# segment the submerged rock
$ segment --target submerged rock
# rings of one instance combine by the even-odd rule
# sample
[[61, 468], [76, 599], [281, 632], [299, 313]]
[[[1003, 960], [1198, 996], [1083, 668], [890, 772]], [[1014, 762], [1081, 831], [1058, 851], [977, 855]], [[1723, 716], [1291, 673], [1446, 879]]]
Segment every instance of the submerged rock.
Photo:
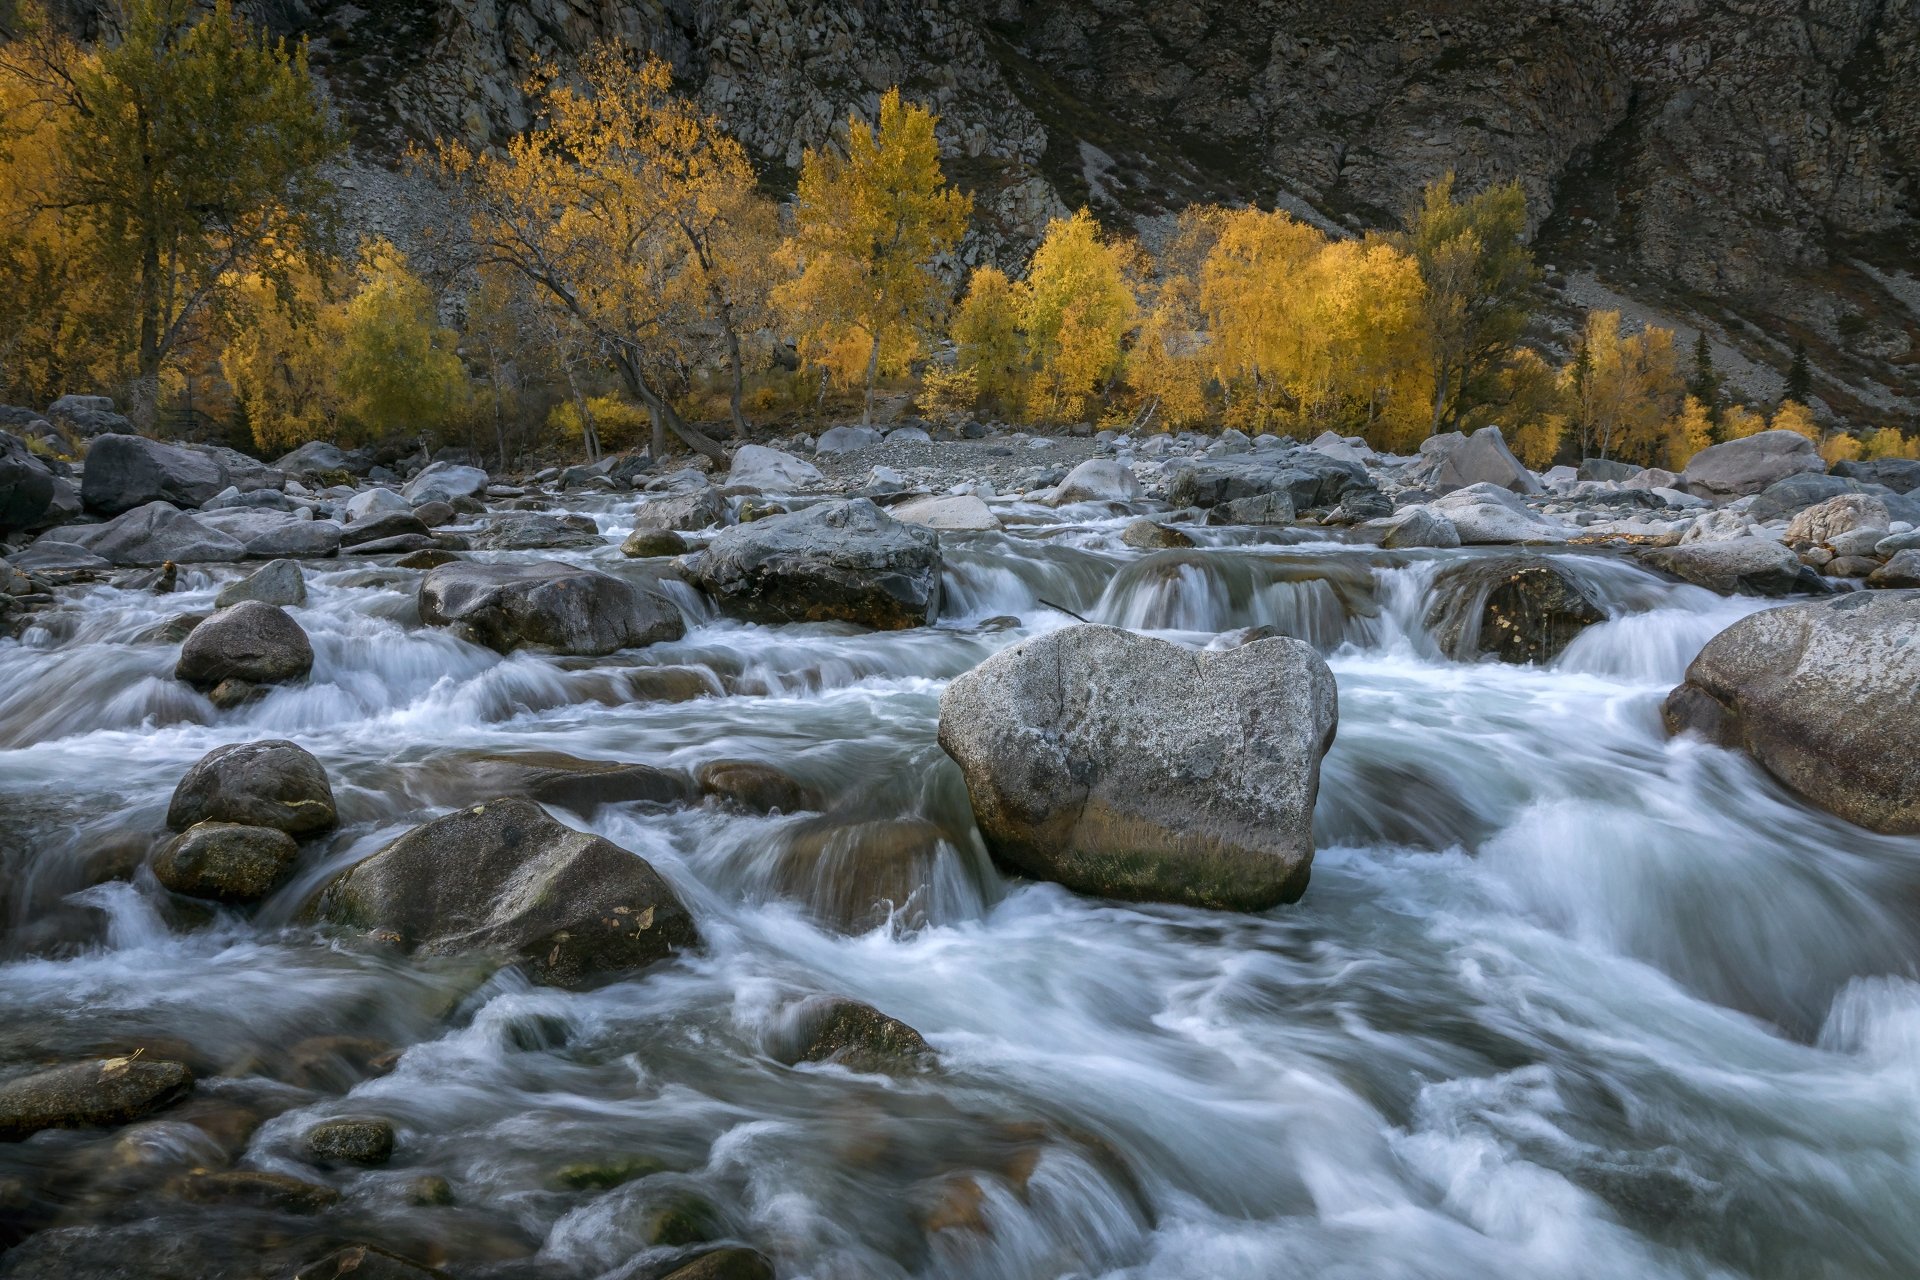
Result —
[[1441, 650], [1456, 661], [1472, 661], [1487, 655], [1509, 663], [1546, 663], [1557, 657], [1583, 629], [1606, 619], [1606, 614], [1573, 575], [1550, 559], [1535, 557], [1500, 557], [1466, 560], [1447, 566], [1434, 579], [1435, 602], [1425, 621]]
[[621, 553], [630, 558], [648, 558], [677, 556], [687, 553], [689, 545], [680, 533], [670, 529], [636, 529], [622, 542]]
[[643, 967], [700, 942], [693, 921], [673, 891], [644, 859], [601, 838], [562, 825], [529, 800], [497, 799], [421, 825], [327, 884], [317, 903], [318, 916], [332, 924], [364, 930], [407, 951], [434, 954], [494, 954], [521, 963], [535, 982], [572, 988]]
[[386, 1164], [393, 1154], [395, 1135], [392, 1122], [376, 1117], [345, 1117], [321, 1122], [309, 1128], [303, 1137], [310, 1155], [323, 1164], [349, 1164], [372, 1167]]
[[277, 684], [303, 679], [310, 673], [315, 656], [304, 629], [279, 607], [254, 600], [248, 600], [216, 612], [196, 627], [184, 640], [174, 676], [201, 689], [212, 688], [230, 679], [258, 685]]
[[1663, 713], [1669, 732], [1694, 731], [1723, 746], [1744, 749], [1768, 772], [1817, 806], [1868, 829], [1891, 834], [1920, 833], [1920, 716], [1915, 713], [1915, 690], [1920, 688], [1920, 595], [1857, 592], [1827, 601], [1787, 605], [1750, 615], [1715, 636], [1689, 666], [1685, 682], [1669, 693]]
[[681, 638], [685, 628], [680, 612], [664, 596], [621, 578], [555, 561], [512, 564], [487, 564], [461, 561], [429, 571], [418, 593], [422, 619], [429, 624], [453, 627], [477, 643], [504, 653], [529, 645], [565, 654], [599, 656], [621, 649]]
[[860, 933], [894, 920], [912, 926], [924, 921], [926, 894], [930, 891], [946, 832], [923, 818], [878, 819], [850, 822], [824, 817], [805, 823], [786, 837], [773, 883], [781, 896], [803, 903], [818, 922], [843, 932]]
[[892, 1074], [923, 1070], [933, 1064], [934, 1052], [917, 1030], [865, 1003], [842, 997], [830, 997], [806, 1001], [788, 1013], [786, 1024], [773, 1036], [772, 1057], [788, 1066], [800, 1063], [829, 1063], [866, 1073]]
[[1103, 896], [1256, 911], [1296, 899], [1305, 891], [1313, 851], [1311, 822], [1321, 758], [1331, 743], [1337, 715], [1334, 680], [1312, 648], [1288, 637], [1263, 640], [1219, 653], [1197, 653], [1168, 642], [1090, 624], [1053, 632], [1006, 649], [952, 682], [941, 699], [939, 743], [960, 765], [981, 832], [995, 855], [1030, 874]]
[[885, 631], [931, 624], [938, 613], [941, 592], [939, 539], [934, 532], [894, 520], [866, 498], [822, 504], [728, 528], [691, 562], [691, 576], [729, 613], [758, 622], [845, 621]]
[[665, 1275], [661, 1280], [775, 1280], [775, 1271], [771, 1263], [757, 1251], [741, 1247], [724, 1247], [707, 1253]]
[[43, 1130], [103, 1127], [127, 1124], [172, 1104], [191, 1090], [194, 1078], [187, 1067], [177, 1062], [139, 1057], [121, 1057], [73, 1064], [18, 1077], [0, 1083], [0, 1141], [17, 1142]]
[[702, 794], [722, 799], [750, 812], [765, 813], [777, 811], [788, 813], [819, 809], [823, 802], [815, 791], [783, 771], [765, 762], [727, 759], [708, 762], [697, 770], [695, 779]]
[[298, 846], [291, 836], [275, 828], [219, 822], [200, 822], [174, 838], [154, 859], [153, 872], [160, 883], [174, 893], [239, 905], [255, 903], [267, 897], [289, 877], [298, 859]]
[[284, 740], [268, 740], [218, 747], [192, 766], [177, 785], [168, 809], [167, 825], [178, 832], [207, 821], [269, 827], [299, 837], [330, 829], [336, 822], [335, 802], [327, 775], [317, 758], [295, 744]]

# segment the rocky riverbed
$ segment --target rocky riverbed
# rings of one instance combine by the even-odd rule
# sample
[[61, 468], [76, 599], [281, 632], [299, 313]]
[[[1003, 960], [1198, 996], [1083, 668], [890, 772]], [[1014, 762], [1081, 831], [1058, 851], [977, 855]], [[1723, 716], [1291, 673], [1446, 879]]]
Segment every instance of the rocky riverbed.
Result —
[[738, 449], [724, 473], [630, 457], [531, 475], [490, 475], [462, 457], [385, 459], [314, 445], [274, 462], [139, 439], [103, 419], [77, 469], [0, 438], [0, 911], [0, 1275], [208, 1277], [1321, 1276], [1904, 1276], [1920, 1266], [1913, 1098], [1920, 884], [1920, 474], [1891, 462], [1829, 475], [1800, 438], [1776, 432], [1708, 450], [1682, 475], [1596, 464], [1534, 476], [1487, 432], [1386, 459], [1354, 441], [837, 431]]

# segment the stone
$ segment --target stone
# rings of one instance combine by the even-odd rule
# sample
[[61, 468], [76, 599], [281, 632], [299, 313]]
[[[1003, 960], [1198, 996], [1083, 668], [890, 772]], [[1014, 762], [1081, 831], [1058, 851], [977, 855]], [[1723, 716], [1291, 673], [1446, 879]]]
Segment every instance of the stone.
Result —
[[1807, 473], [1795, 475], [1771, 484], [1754, 499], [1747, 510], [1748, 517], [1757, 523], [1765, 523], [1794, 517], [1808, 508], [1842, 495], [1860, 495], [1874, 497], [1885, 507], [1891, 519], [1920, 522], [1920, 499], [1904, 497], [1884, 488], [1839, 476]]
[[1509, 663], [1547, 663], [1558, 657], [1583, 629], [1605, 620], [1607, 615], [1573, 574], [1549, 558], [1519, 556], [1467, 559], [1449, 565], [1436, 574], [1433, 584], [1434, 603], [1425, 622], [1443, 653], [1457, 661], [1473, 661], [1487, 655]]
[[1137, 500], [1141, 495], [1140, 485], [1130, 466], [1115, 459], [1095, 458], [1076, 465], [1057, 486], [1049, 503], [1054, 506], [1083, 502], [1129, 502]]
[[555, 561], [487, 565], [463, 560], [430, 571], [422, 581], [418, 595], [422, 620], [430, 625], [450, 626], [472, 641], [502, 653], [533, 646], [562, 654], [596, 656], [682, 637], [685, 623], [672, 601], [655, 591], [622, 578]]
[[304, 1215], [321, 1213], [339, 1201], [339, 1193], [331, 1188], [283, 1174], [253, 1170], [195, 1171], [176, 1182], [173, 1189], [182, 1200], [204, 1205], [243, 1207], [258, 1210]]
[[203, 513], [221, 510], [246, 509], [279, 511], [285, 513], [305, 511], [306, 507], [280, 489], [266, 488], [243, 491], [237, 486], [230, 484], [227, 489], [201, 505]]
[[756, 622], [845, 621], [885, 631], [931, 624], [937, 615], [941, 596], [941, 555], [937, 533], [892, 519], [865, 497], [820, 504], [725, 529], [689, 564], [689, 574], [727, 613]]
[[511, 513], [494, 517], [470, 537], [471, 548], [481, 550], [510, 550], [588, 548], [601, 546], [606, 542], [589, 516], [543, 513]]
[[[1486, 426], [1469, 436], [1456, 432], [1431, 436], [1420, 445], [1420, 454], [1429, 460], [1419, 473], [1423, 484], [1437, 494], [1444, 494], [1476, 484], [1487, 484], [1525, 495], [1539, 494], [1544, 490], [1537, 477], [1512, 454], [1498, 426]], [[1581, 478], [1588, 479], [1583, 466]]]
[[584, 759], [557, 752], [536, 751], [496, 754], [461, 762], [460, 773], [465, 782], [487, 793], [518, 795], [590, 816], [604, 805], [630, 803], [666, 806], [686, 803], [696, 796], [693, 780], [683, 772], [634, 763]]
[[1434, 513], [1445, 517], [1453, 526], [1462, 545], [1510, 544], [1545, 544], [1567, 542], [1578, 532], [1575, 528], [1535, 512], [1510, 492], [1491, 485], [1477, 484], [1443, 496], [1428, 505]]
[[815, 453], [829, 455], [860, 450], [880, 444], [883, 438], [879, 430], [865, 426], [843, 425], [830, 428], [820, 434], [815, 445]]
[[413, 508], [413, 516], [429, 529], [437, 529], [456, 522], [458, 514], [448, 502], [432, 500], [420, 504]]
[[53, 471], [31, 452], [24, 440], [7, 433], [0, 433], [0, 533], [34, 527], [46, 521], [53, 503], [55, 488]]
[[264, 740], [218, 747], [193, 765], [178, 783], [167, 812], [167, 826], [181, 832], [201, 823], [214, 822], [269, 827], [299, 838], [330, 830], [336, 823], [335, 801], [325, 769], [315, 757], [289, 740]]
[[1697, 517], [1682, 535], [1680, 540], [1681, 546], [1701, 542], [1724, 542], [1756, 535], [1755, 527], [1743, 511], [1731, 508], [1721, 508], [1708, 511]]
[[1354, 525], [1389, 517], [1394, 513], [1394, 502], [1377, 489], [1357, 489], [1350, 489], [1322, 519], [1324, 525]]
[[1383, 548], [1393, 550], [1428, 548], [1443, 549], [1458, 548], [1461, 544], [1460, 534], [1450, 519], [1428, 507], [1415, 505], [1391, 520], [1383, 532], [1381, 542]]
[[1364, 466], [1357, 462], [1335, 458], [1311, 449], [1277, 450], [1273, 452], [1188, 463], [1171, 472], [1166, 500], [1173, 506], [1211, 507], [1234, 500], [1276, 493], [1286, 495], [1297, 512], [1337, 505], [1349, 490], [1377, 488]]
[[71, 1064], [0, 1081], [0, 1142], [18, 1142], [46, 1129], [98, 1128], [128, 1124], [167, 1107], [186, 1095], [193, 1087], [193, 1074], [181, 1063], [141, 1056], [103, 1059]]
[[734, 1246], [720, 1248], [703, 1254], [693, 1261], [677, 1268], [663, 1276], [661, 1280], [775, 1280], [775, 1269], [763, 1255], [752, 1249]]
[[258, 684], [280, 684], [305, 678], [311, 670], [315, 656], [306, 633], [293, 618], [277, 607], [251, 599], [219, 610], [194, 629], [184, 642], [174, 676], [199, 688], [210, 688], [230, 678]]
[[105, 524], [92, 527], [87, 533], [86, 550], [114, 564], [122, 566], [220, 562], [244, 559], [247, 549], [240, 541], [163, 501], [156, 501], [123, 513]]
[[304, 576], [298, 564], [288, 559], [280, 559], [271, 562], [247, 577], [225, 585], [216, 597], [216, 608], [223, 609], [248, 600], [276, 606], [298, 606], [306, 603], [307, 595]]
[[726, 487], [763, 492], [785, 493], [819, 484], [825, 479], [816, 467], [790, 454], [769, 447], [749, 444], [741, 446], [733, 456]]
[[428, 532], [427, 526], [410, 511], [387, 511], [368, 515], [347, 525], [342, 531], [341, 548], [361, 547], [368, 544], [383, 543], [398, 537], [409, 536], [425, 537]]
[[290, 475], [306, 475], [318, 473], [334, 473], [363, 474], [370, 468], [370, 462], [363, 457], [350, 454], [331, 442], [323, 441], [311, 441], [278, 458], [273, 464], [275, 468]]
[[178, 835], [157, 854], [152, 864], [156, 880], [175, 894], [244, 906], [264, 900], [290, 876], [298, 858], [298, 846], [291, 836], [275, 828], [202, 821]]
[[1185, 533], [1174, 527], [1143, 517], [1130, 522], [1121, 533], [1121, 540], [1124, 545], [1144, 550], [1187, 548], [1194, 546], [1193, 540]]
[[391, 1158], [396, 1143], [393, 1125], [385, 1119], [368, 1117], [344, 1117], [322, 1122], [309, 1128], [304, 1135], [305, 1145], [313, 1158], [323, 1164], [348, 1164], [369, 1167], [385, 1165]]
[[530, 801], [505, 797], [447, 815], [412, 830], [326, 885], [317, 904], [318, 917], [335, 925], [363, 930], [405, 951], [435, 955], [492, 954], [520, 963], [535, 983], [574, 988], [639, 969], [700, 943], [692, 918], [672, 890], [644, 859], [599, 837], [563, 826]]
[[758, 813], [811, 811], [822, 808], [822, 799], [814, 790], [774, 766], [758, 761], [724, 759], [707, 762], [695, 772], [695, 781], [702, 795], [718, 798], [746, 810]]
[[1835, 464], [1831, 469], [1833, 474], [1865, 483], [1882, 485], [1896, 493], [1911, 495], [1920, 490], [1920, 458], [1888, 458], [1848, 461]]
[[220, 493], [230, 482], [227, 468], [204, 451], [160, 442], [135, 435], [107, 434], [94, 438], [87, 452], [81, 489], [85, 509], [107, 515], [117, 514], [161, 500], [182, 507], [196, 507]]
[[1633, 465], [1616, 460], [1600, 458], [1587, 458], [1580, 463], [1577, 472], [1578, 479], [1582, 481], [1614, 482], [1624, 484], [1640, 470]]
[[460, 561], [462, 557], [451, 551], [436, 547], [414, 551], [400, 557], [395, 563], [395, 567], [416, 570], [429, 570]]
[[1890, 518], [1886, 504], [1871, 494], [1847, 493], [1836, 495], [1803, 510], [1793, 517], [1785, 533], [1785, 543], [1800, 545], [1832, 544], [1840, 535], [1868, 528], [1879, 531], [1875, 541], [1885, 537]]
[[458, 509], [462, 500], [477, 500], [485, 494], [489, 481], [487, 473], [479, 468], [448, 462], [434, 462], [408, 481], [401, 491], [402, 496], [415, 507], [431, 502], [445, 502]]
[[316, 519], [288, 521], [251, 537], [244, 543], [248, 558], [318, 558], [331, 556], [339, 551], [344, 534], [344, 528], [336, 522]]
[[1816, 806], [1863, 827], [1887, 834], [1920, 834], [1920, 715], [1915, 714], [1914, 690], [1920, 687], [1920, 594], [1869, 592], [1764, 610], [1741, 619], [1709, 641], [1687, 670], [1685, 682], [1670, 693], [1662, 710], [1669, 732], [1693, 731], [1722, 746], [1744, 750], [1766, 771]]
[[728, 523], [727, 503], [711, 485], [703, 485], [691, 492], [650, 496], [637, 505], [633, 515], [633, 530], [690, 532]]
[[1014, 645], [952, 681], [940, 700], [939, 743], [961, 768], [980, 833], [995, 856], [1027, 873], [1107, 897], [1257, 911], [1298, 899], [1305, 889], [1313, 853], [1312, 818], [1321, 758], [1332, 742], [1337, 714], [1333, 675], [1309, 646], [1287, 637], [1265, 639], [1220, 653], [1197, 653], [1168, 642], [1104, 626], [1064, 628]]
[[348, 523], [360, 523], [382, 515], [393, 514], [414, 515], [414, 505], [397, 490], [385, 487], [374, 487], [357, 493], [344, 504], [344, 513]]
[[982, 499], [971, 495], [954, 496], [930, 496], [911, 500], [888, 508], [888, 514], [896, 520], [940, 531], [983, 531], [1000, 529], [1002, 523]]
[[900, 1074], [928, 1069], [934, 1062], [934, 1052], [919, 1031], [865, 1003], [840, 996], [807, 1000], [787, 1013], [786, 1023], [773, 1038], [771, 1057], [787, 1066], [808, 1063], [835, 1064], [853, 1071], [874, 1074]]
[[932, 444], [932, 437], [924, 428], [912, 426], [900, 426], [886, 433], [885, 442], [889, 445], [920, 444]]
[[1822, 472], [1826, 469], [1811, 440], [1787, 430], [1772, 430], [1706, 447], [1691, 458], [1682, 474], [1682, 487], [1697, 496], [1719, 502], [1750, 494], [1757, 494], [1778, 480], [1801, 473]]
[[1241, 525], [1262, 527], [1289, 526], [1295, 522], [1297, 512], [1287, 494], [1282, 491], [1250, 496], [1216, 504], [1208, 511], [1208, 523], [1216, 525]]
[[445, 543], [425, 533], [404, 533], [379, 538], [343, 547], [343, 552], [357, 556], [401, 555], [436, 549], [448, 550], [467, 549], [467, 545], [462, 540], [448, 539]]
[[294, 1274], [293, 1280], [450, 1280], [448, 1273], [424, 1263], [413, 1261], [370, 1244], [355, 1244], [338, 1249]]
[[[1623, 489], [1641, 489], [1650, 491], [1673, 490], [1679, 493], [1680, 475], [1662, 468], [1643, 468], [1634, 471], [1620, 482]], [[1686, 505], [1705, 502], [1691, 495], [1682, 494]]]
[[630, 558], [648, 558], [676, 556], [688, 553], [689, 545], [683, 535], [671, 529], [635, 529], [621, 544], [621, 554]]
[[1789, 548], [1771, 539], [1754, 535], [1730, 539], [1692, 542], [1665, 548], [1646, 548], [1637, 553], [1641, 562], [1679, 579], [1724, 595], [1777, 597], [1797, 593], [1823, 594], [1826, 590], [1816, 574], [1805, 568]]
[[856, 935], [893, 922], [909, 928], [925, 923], [927, 902], [946, 835], [937, 825], [919, 818], [848, 821], [825, 816], [805, 823], [787, 833], [771, 885], [784, 898], [802, 903], [819, 924]]

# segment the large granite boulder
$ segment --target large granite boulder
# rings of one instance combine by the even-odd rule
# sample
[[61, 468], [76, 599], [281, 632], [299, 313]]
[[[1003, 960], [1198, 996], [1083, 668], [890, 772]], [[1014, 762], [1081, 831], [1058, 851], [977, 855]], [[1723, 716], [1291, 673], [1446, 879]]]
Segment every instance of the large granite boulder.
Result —
[[1829, 544], [1842, 535], [1861, 530], [1878, 530], [1878, 538], [1886, 536], [1891, 518], [1886, 504], [1877, 496], [1866, 493], [1846, 493], [1837, 495], [1803, 510], [1793, 517], [1785, 533], [1785, 541], [1790, 544], [1812, 546]]
[[696, 531], [728, 522], [728, 510], [726, 502], [712, 486], [704, 485], [690, 492], [649, 496], [636, 507], [633, 517], [634, 531]]
[[1776, 481], [1795, 474], [1825, 471], [1825, 466], [1812, 441], [1789, 430], [1772, 430], [1714, 445], [1700, 451], [1690, 459], [1681, 477], [1685, 489], [1696, 496], [1721, 502], [1760, 492]]
[[1832, 467], [1833, 474], [1871, 484], [1883, 485], [1897, 493], [1911, 495], [1920, 493], [1920, 459], [1904, 458], [1879, 458], [1875, 459], [1841, 462]]
[[1264, 639], [1222, 652], [1202, 652], [1110, 627], [1087, 625], [1058, 630], [1008, 648], [952, 682], [942, 698], [938, 741], [962, 769], [976, 821], [995, 856], [1030, 874], [1103, 896], [1255, 911], [1296, 900], [1305, 891], [1313, 852], [1312, 819], [1322, 757], [1331, 743], [1337, 718], [1336, 685], [1326, 665], [1308, 645], [1289, 638]]
[[1363, 465], [1309, 448], [1264, 451], [1256, 455], [1206, 459], [1179, 467], [1169, 481], [1168, 500], [1172, 505], [1206, 507], [1269, 494], [1285, 494], [1296, 511], [1336, 506], [1350, 490], [1377, 488]]
[[1776, 597], [1797, 593], [1824, 594], [1827, 589], [1817, 573], [1803, 565], [1790, 549], [1773, 539], [1756, 536], [1742, 536], [1729, 539], [1683, 543], [1674, 547], [1648, 548], [1638, 552], [1641, 562], [1682, 580], [1725, 595]]
[[529, 645], [563, 654], [596, 656], [682, 637], [685, 627], [678, 609], [664, 595], [625, 579], [557, 561], [489, 564], [461, 561], [434, 569], [421, 581], [419, 604], [423, 622], [451, 627], [473, 641], [503, 653]]
[[472, 550], [522, 550], [560, 548], [582, 549], [602, 546], [605, 541], [591, 517], [575, 514], [558, 514], [539, 512], [510, 512], [493, 517], [479, 530], [467, 537]]
[[1141, 497], [1140, 486], [1130, 465], [1113, 459], [1094, 458], [1083, 462], [1074, 467], [1055, 489], [1049, 504], [1056, 506], [1082, 502], [1129, 502]]
[[277, 459], [272, 466], [286, 474], [300, 476], [341, 473], [364, 476], [372, 467], [372, 459], [360, 451], [349, 452], [328, 441], [313, 441], [302, 445]]
[[1845, 495], [1855, 495], [1876, 498], [1892, 518], [1920, 524], [1920, 499], [1897, 494], [1885, 487], [1837, 475], [1802, 473], [1772, 483], [1758, 495], [1747, 509], [1748, 519], [1761, 523], [1794, 518], [1807, 509]]
[[318, 916], [337, 925], [365, 930], [407, 951], [431, 954], [492, 954], [521, 963], [535, 982], [571, 988], [636, 970], [700, 942], [694, 922], [669, 885], [642, 858], [599, 837], [564, 826], [531, 801], [504, 798], [456, 812], [419, 826], [327, 884], [317, 903]]
[[1920, 714], [1916, 714], [1915, 690], [1920, 688], [1920, 593], [1858, 592], [1826, 601], [1795, 604], [1753, 613], [1720, 633], [1704, 647], [1664, 706], [1664, 717], [1671, 732], [1694, 731], [1721, 745], [1746, 750], [1767, 771], [1814, 804], [1859, 825], [1884, 833], [1920, 834]]
[[487, 473], [479, 468], [447, 462], [435, 462], [426, 467], [402, 488], [402, 495], [416, 507], [434, 501], [458, 505], [463, 499], [476, 501], [484, 495], [489, 481]]
[[1451, 523], [1462, 545], [1563, 543], [1577, 535], [1578, 529], [1531, 509], [1512, 492], [1491, 484], [1479, 483], [1442, 496], [1429, 505], [1429, 510]]
[[[125, 512], [102, 525], [76, 527], [72, 540], [114, 565], [129, 566], [218, 562], [243, 559], [247, 554], [245, 544], [211, 524], [164, 501], [155, 501]], [[62, 540], [68, 529], [59, 529], [45, 535], [51, 540]]]
[[865, 498], [821, 504], [725, 529], [691, 562], [690, 575], [728, 612], [751, 621], [778, 622], [842, 620], [886, 631], [930, 624], [937, 615], [941, 594], [941, 556], [937, 533], [895, 520]]
[[1537, 494], [1543, 491], [1538, 478], [1511, 453], [1499, 428], [1489, 425], [1469, 435], [1453, 432], [1432, 436], [1420, 445], [1420, 454], [1428, 460], [1418, 473], [1422, 483], [1436, 493], [1444, 494], [1473, 485], [1484, 483], [1521, 494]]
[[107, 1127], [130, 1123], [169, 1105], [186, 1095], [194, 1085], [190, 1070], [178, 1062], [140, 1057], [122, 1057], [71, 1064], [0, 1081], [0, 1142], [18, 1142], [43, 1130]]
[[32, 453], [24, 441], [10, 434], [0, 433], [0, 533], [37, 526], [46, 520], [53, 502], [55, 490], [53, 471]]
[[227, 467], [204, 450], [169, 444], [134, 435], [108, 434], [94, 439], [86, 456], [81, 491], [86, 509], [111, 516], [158, 500], [184, 507], [198, 507], [224, 490], [230, 483]]
[[824, 478], [818, 468], [790, 454], [769, 447], [749, 444], [741, 446], [733, 456], [726, 483], [727, 487], [764, 492], [790, 492], [820, 483]]
[[1457, 661], [1473, 661], [1487, 655], [1509, 663], [1545, 663], [1555, 659], [1584, 628], [1605, 620], [1606, 613], [1574, 575], [1552, 559], [1524, 555], [1459, 560], [1437, 573], [1433, 585], [1435, 599], [1425, 622], [1442, 651]]
[[883, 437], [880, 431], [869, 426], [843, 425], [830, 428], [821, 433], [815, 444], [815, 454], [830, 455], [858, 450], [875, 446], [882, 442]]
[[971, 495], [931, 496], [911, 500], [889, 508], [887, 513], [898, 521], [940, 531], [987, 531], [1001, 528], [1000, 520], [981, 498]]
[[265, 740], [219, 747], [194, 764], [178, 783], [168, 808], [167, 825], [180, 832], [201, 823], [214, 822], [273, 828], [299, 838], [330, 829], [337, 823], [334, 797], [324, 768], [312, 754], [287, 740]]
[[227, 681], [243, 681], [251, 685], [269, 685], [301, 680], [310, 673], [315, 657], [306, 631], [281, 608], [258, 600], [247, 600], [215, 612], [186, 636], [175, 670], [175, 677], [202, 689], [211, 689]]
[[283, 559], [271, 562], [246, 578], [227, 584], [215, 598], [216, 608], [223, 609], [250, 600], [276, 606], [293, 607], [303, 605], [307, 598], [305, 578], [298, 564], [291, 560]]

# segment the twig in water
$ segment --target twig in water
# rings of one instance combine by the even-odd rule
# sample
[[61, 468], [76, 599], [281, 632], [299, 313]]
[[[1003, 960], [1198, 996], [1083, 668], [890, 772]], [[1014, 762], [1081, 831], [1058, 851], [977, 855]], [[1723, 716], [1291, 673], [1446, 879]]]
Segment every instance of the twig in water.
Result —
[[1043, 598], [1037, 598], [1037, 603], [1043, 606], [1066, 614], [1081, 622], [1091, 624], [1091, 620], [1069, 609]]

